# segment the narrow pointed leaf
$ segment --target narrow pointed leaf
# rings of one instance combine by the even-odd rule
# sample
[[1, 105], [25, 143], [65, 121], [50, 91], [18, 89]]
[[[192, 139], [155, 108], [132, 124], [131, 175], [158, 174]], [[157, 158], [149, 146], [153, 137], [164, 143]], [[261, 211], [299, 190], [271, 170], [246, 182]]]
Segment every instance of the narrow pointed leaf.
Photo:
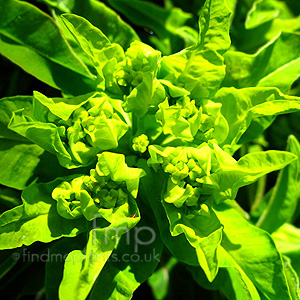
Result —
[[291, 219], [295, 211], [299, 197], [300, 183], [299, 175], [300, 173], [300, 146], [298, 141], [294, 136], [290, 136], [288, 143], [287, 150], [297, 155], [298, 159], [290, 164], [280, 171], [277, 180], [275, 187], [273, 189], [268, 205], [260, 218], [257, 223], [257, 226], [271, 233], [273, 232], [286, 222]]

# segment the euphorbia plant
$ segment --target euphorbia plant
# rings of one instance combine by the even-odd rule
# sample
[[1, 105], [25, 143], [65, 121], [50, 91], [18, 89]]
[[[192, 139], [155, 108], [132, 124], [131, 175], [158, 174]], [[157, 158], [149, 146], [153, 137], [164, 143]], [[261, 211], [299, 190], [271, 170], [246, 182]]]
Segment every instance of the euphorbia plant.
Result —
[[[155, 253], [174, 257], [185, 264], [197, 282], [210, 289], [220, 289], [229, 299], [293, 299], [296, 280], [291, 279], [292, 268], [286, 266], [270, 235], [247, 220], [247, 215], [235, 201], [239, 188], [250, 184], [266, 174], [281, 169], [298, 176], [297, 161], [299, 146], [294, 138], [291, 152], [274, 150], [248, 153], [237, 160], [233, 156], [243, 143], [257, 137], [256, 128], [265, 129], [276, 115], [300, 110], [299, 98], [285, 95], [277, 87], [263, 85], [243, 88], [221, 87], [226, 74], [224, 55], [230, 45], [229, 33], [230, 13], [225, 0], [207, 0], [201, 11], [199, 21], [199, 34], [196, 44], [173, 55], [164, 56], [158, 51], [140, 41], [126, 24], [120, 23], [120, 36], [126, 32], [125, 43], [110, 41], [101, 30], [82, 17], [68, 13], [56, 18], [56, 22], [33, 6], [23, 1], [3, 0], [0, 7], [0, 52], [34, 76], [62, 92], [62, 97], [49, 97], [37, 91], [31, 96], [3, 98], [0, 102], [6, 117], [0, 120], [7, 127], [2, 135], [2, 141], [8, 145], [5, 154], [8, 160], [21, 148], [21, 166], [15, 161], [9, 164], [0, 183], [22, 191], [22, 204], [4, 212], [0, 218], [0, 249], [13, 249], [39, 242], [51, 244], [51, 253], [67, 253], [67, 259], [58, 265], [50, 259], [47, 263], [45, 288], [48, 299], [130, 299], [135, 289], [153, 273], [160, 262], [156, 258], [147, 263], [141, 259], [136, 261], [114, 260], [114, 255]], [[142, 251], [128, 235], [135, 226], [151, 229], [155, 238]], [[51, 155], [58, 173], [39, 178], [39, 160], [44, 150]], [[96, 7], [103, 8], [101, 3], [90, 1]]]

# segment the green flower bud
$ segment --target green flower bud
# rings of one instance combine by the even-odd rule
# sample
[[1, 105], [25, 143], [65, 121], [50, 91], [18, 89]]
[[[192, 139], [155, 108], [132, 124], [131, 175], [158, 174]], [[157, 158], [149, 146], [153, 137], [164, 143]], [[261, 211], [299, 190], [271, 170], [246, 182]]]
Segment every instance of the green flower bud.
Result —
[[174, 166], [180, 171], [184, 170], [186, 165], [182, 162], [181, 161], [179, 162]]
[[188, 206], [196, 206], [199, 200], [201, 193], [201, 189], [197, 187], [196, 187], [194, 188], [193, 189], [193, 194], [186, 200], [185, 204]]
[[93, 182], [89, 176], [84, 176], [83, 178], [83, 182], [87, 189], [92, 190], [93, 190], [94, 186]]
[[190, 170], [189, 175], [190, 180], [195, 181], [198, 176], [197, 172], [191, 171]]
[[98, 195], [99, 195], [100, 201], [100, 207], [107, 208], [107, 209], [114, 208], [118, 199], [119, 194], [118, 191], [117, 191], [113, 189], [112, 190], [102, 189]]
[[201, 168], [202, 167], [200, 167], [196, 165], [195, 165], [189, 173], [189, 176], [192, 181], [196, 181], [196, 178], [199, 178], [203, 176], [203, 172]]
[[90, 132], [94, 131], [96, 127], [95, 126], [95, 118], [91, 116], [88, 116], [90, 117], [84, 119], [83, 121], [82, 119], [82, 125], [84, 128], [86, 130]]
[[80, 190], [82, 183], [81, 178], [76, 178], [69, 182], [63, 182], [54, 189], [52, 193], [52, 198], [57, 201], [57, 210], [59, 214], [63, 217], [67, 219], [72, 219], [81, 217], [82, 213], [80, 205], [80, 201], [78, 197], [78, 190]]
[[134, 138], [133, 140], [133, 144], [132, 146], [133, 150], [137, 151], [138, 152], [144, 153], [146, 151], [149, 144], [149, 141], [147, 135], [143, 134], [139, 136]]
[[118, 85], [126, 87], [128, 85], [129, 85], [132, 79], [132, 75], [131, 77], [130, 73], [123, 69], [119, 69], [121, 70], [117, 71], [115, 75], [116, 81], [118, 84]]
[[173, 164], [169, 163], [164, 169], [164, 171], [168, 173], [173, 174], [176, 170], [175, 166]]
[[133, 72], [133, 77], [132, 75], [133, 78], [131, 82], [131, 83], [133, 86], [137, 86], [139, 84], [143, 81], [143, 75], [139, 72], [134, 72], [133, 70], [132, 74]]
[[210, 212], [209, 208], [207, 204], [203, 203], [202, 205], [201, 203], [201, 209], [199, 210], [199, 214], [207, 217], [210, 217]]
[[88, 117], [89, 115], [85, 108], [81, 107], [77, 109], [73, 112], [73, 113], [72, 117], [74, 121], [79, 120], [77, 119], [81, 120]]

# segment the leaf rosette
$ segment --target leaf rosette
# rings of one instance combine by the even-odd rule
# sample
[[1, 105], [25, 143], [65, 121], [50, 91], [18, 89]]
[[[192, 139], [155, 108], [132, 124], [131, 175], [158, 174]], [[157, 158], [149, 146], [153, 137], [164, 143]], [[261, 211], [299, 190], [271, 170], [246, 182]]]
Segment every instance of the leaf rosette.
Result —
[[60, 98], [48, 98], [40, 93], [35, 92], [34, 97], [33, 112], [33, 116], [28, 116], [19, 111], [14, 114], [9, 125], [10, 129], [22, 135], [53, 154], [57, 155], [58, 159], [62, 166], [69, 168], [73, 168], [90, 165], [96, 160], [96, 154], [102, 151], [113, 149], [118, 147], [118, 141], [124, 136], [128, 129], [128, 126], [124, 119], [122, 110], [117, 100], [109, 98], [105, 93], [94, 93], [72, 98], [69, 102], [65, 102]]
[[125, 53], [125, 59], [117, 64], [113, 73], [113, 81], [121, 91], [120, 98], [124, 100], [123, 107], [126, 112], [133, 112], [136, 116], [141, 117], [145, 115], [150, 108], [157, 107], [157, 104], [163, 101], [165, 97], [165, 91], [161, 83], [156, 78], [161, 57], [161, 53], [155, 50], [151, 47], [139, 41], [134, 41], [130, 46]]
[[98, 161], [95, 168], [90, 170], [90, 176], [84, 175], [75, 178], [70, 181], [64, 181], [52, 191], [52, 196], [57, 202], [57, 209], [59, 214], [63, 217], [67, 219], [79, 218], [83, 216], [89, 221], [101, 216], [110, 221], [116, 211], [121, 207], [125, 205], [129, 205], [137, 195], [140, 178], [145, 175], [143, 170], [136, 168], [131, 168], [126, 165], [124, 155], [107, 152], [98, 155]]
[[[247, 154], [237, 161], [219, 147], [215, 141], [212, 140], [207, 143], [202, 143], [198, 148], [190, 147], [173, 147], [149, 146], [150, 159], [148, 161], [148, 165], [152, 167], [155, 171], [161, 170], [168, 175], [168, 181], [164, 197], [164, 201], [168, 203], [172, 203], [177, 207], [187, 206], [196, 208], [202, 203], [213, 200], [218, 203], [228, 199], [234, 200], [240, 187], [250, 184], [267, 173], [280, 169], [295, 160], [297, 158], [291, 153], [280, 151], [270, 151]], [[257, 168], [252, 170], [251, 164]]]

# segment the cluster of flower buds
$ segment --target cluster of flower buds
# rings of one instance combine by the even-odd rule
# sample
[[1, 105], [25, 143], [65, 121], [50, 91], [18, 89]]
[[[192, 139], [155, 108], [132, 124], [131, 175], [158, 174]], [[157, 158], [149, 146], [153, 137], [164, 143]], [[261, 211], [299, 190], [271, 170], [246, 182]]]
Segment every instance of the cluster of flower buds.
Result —
[[199, 142], [207, 141], [214, 138], [215, 127], [219, 124], [219, 119], [221, 116], [220, 109], [222, 104], [206, 100], [200, 105], [196, 106], [195, 100], [191, 100], [188, 95], [184, 95], [177, 98], [170, 97], [165, 99], [166, 100], [158, 105], [159, 109], [156, 114], [156, 121], [162, 126], [164, 134], [169, 134], [177, 138], [190, 142], [196, 140], [199, 144]]
[[61, 136], [64, 141], [65, 147], [75, 161], [85, 165], [93, 161], [98, 152], [118, 148], [118, 142], [123, 135], [127, 132], [128, 126], [120, 117], [112, 105], [112, 101], [117, 101], [109, 98], [106, 94], [102, 93], [97, 97], [92, 98], [82, 106], [75, 110], [68, 121], [64, 124], [66, 129], [64, 136]]
[[176, 147], [177, 148], [169, 147], [149, 146], [149, 152], [151, 157], [147, 163], [157, 171], [161, 168], [165, 173], [169, 174], [169, 177], [166, 191], [164, 197], [164, 202], [173, 203], [176, 207], [180, 207], [184, 204], [188, 206], [196, 206], [206, 201], [211, 193], [213, 191], [218, 188], [218, 184], [213, 179], [212, 175], [217, 163], [213, 153], [213, 149], [206, 143], [202, 143], [198, 148], [186, 147], [188, 148]]
[[147, 136], [148, 135], [143, 134], [134, 138], [133, 139], [133, 144], [132, 146], [133, 150], [141, 153], [147, 152], [146, 151], [149, 144], [149, 140]]
[[145, 175], [144, 171], [140, 169], [128, 167], [125, 161], [125, 155], [107, 152], [104, 152], [98, 155], [98, 161], [95, 169], [90, 169], [90, 176], [81, 176], [73, 178], [69, 181], [64, 181], [53, 190], [52, 196], [57, 202], [57, 208], [60, 215], [68, 219], [77, 218], [83, 215], [87, 220], [91, 220], [101, 213], [102, 209], [113, 209], [122, 205], [127, 202], [129, 197], [136, 198], [139, 184], [139, 178]]
[[94, 168], [90, 172], [90, 176], [83, 177], [83, 182], [86, 189], [89, 193], [96, 205], [100, 208], [114, 208], [119, 200], [123, 202], [126, 200], [126, 194], [122, 191], [121, 187], [126, 190], [125, 184], [121, 182], [116, 182], [111, 180], [110, 176], [100, 176]]

